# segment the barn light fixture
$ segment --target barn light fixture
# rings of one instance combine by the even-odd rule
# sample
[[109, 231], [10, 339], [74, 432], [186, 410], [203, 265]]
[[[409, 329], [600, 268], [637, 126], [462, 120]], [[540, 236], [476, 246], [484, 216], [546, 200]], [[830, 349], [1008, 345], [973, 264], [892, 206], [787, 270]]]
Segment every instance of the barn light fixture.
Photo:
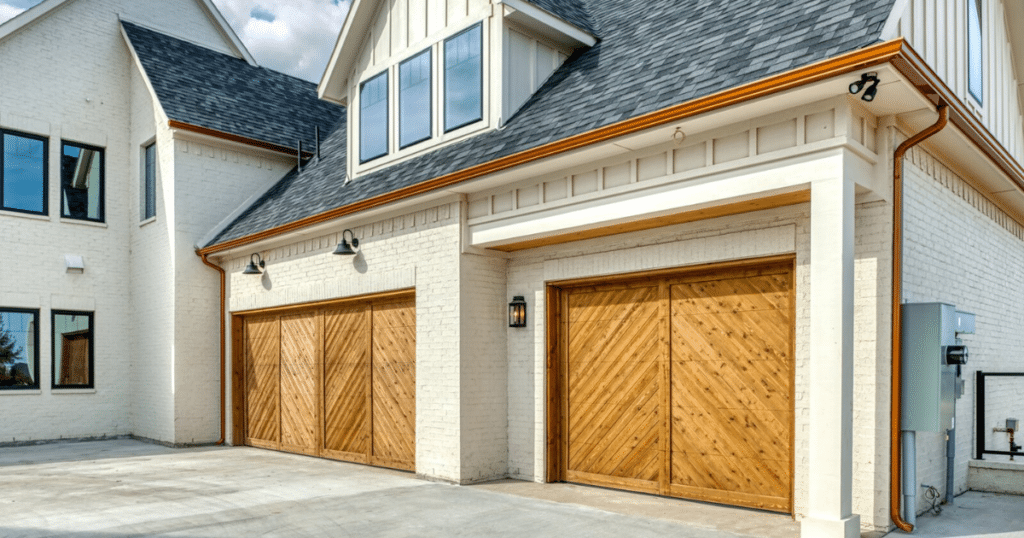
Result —
[[877, 90], [880, 80], [875, 72], [870, 72], [862, 75], [860, 80], [849, 85], [849, 92], [854, 95], [858, 94], [864, 89], [866, 85], [870, 84], [864, 92], [864, 94], [861, 98], [866, 102], [870, 102], [874, 100], [877, 94]]
[[247, 275], [258, 275], [262, 274], [261, 268], [265, 268], [265, 263], [257, 252], [251, 255], [249, 264], [247, 265], [242, 274]]
[[527, 304], [523, 296], [515, 296], [509, 306], [509, 327], [519, 328], [526, 327], [526, 308]]
[[[352, 256], [356, 255], [359, 244], [359, 240], [355, 237], [353, 232], [349, 229], [345, 229], [342, 235], [342, 240], [337, 247], [333, 254], [337, 255]], [[349, 235], [351, 238], [351, 244], [348, 239]]]

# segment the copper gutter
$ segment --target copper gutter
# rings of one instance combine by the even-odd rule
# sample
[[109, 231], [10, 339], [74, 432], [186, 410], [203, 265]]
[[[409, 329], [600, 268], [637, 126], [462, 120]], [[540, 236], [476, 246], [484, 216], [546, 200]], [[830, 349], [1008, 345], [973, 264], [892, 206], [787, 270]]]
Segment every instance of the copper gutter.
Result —
[[226, 381], [224, 372], [226, 367], [226, 324], [225, 320], [226, 312], [226, 277], [225, 270], [221, 267], [209, 261], [207, 254], [202, 254], [197, 251], [197, 255], [201, 257], [202, 262], [206, 265], [218, 271], [220, 278], [220, 380], [220, 438], [215, 445], [224, 445], [226, 438], [226, 423], [225, 416], [226, 394]]
[[936, 123], [903, 142], [894, 153], [893, 187], [894, 191], [893, 203], [892, 288], [892, 353], [891, 437], [890, 510], [892, 520], [898, 528], [906, 532], [912, 532], [914, 527], [905, 521], [900, 512], [901, 480], [901, 457], [900, 434], [902, 375], [901, 334], [902, 274], [903, 212], [903, 160], [908, 150], [939, 132], [947, 125], [949, 117], [949, 107], [943, 103], [938, 106], [939, 117]]
[[[168, 128], [191, 132], [224, 140], [280, 153], [291, 156], [297, 156], [298, 152], [296, 148], [284, 146], [273, 143], [229, 133], [209, 128], [174, 120], [168, 120]], [[310, 157], [314, 155], [312, 152], [303, 151], [303, 157]]]

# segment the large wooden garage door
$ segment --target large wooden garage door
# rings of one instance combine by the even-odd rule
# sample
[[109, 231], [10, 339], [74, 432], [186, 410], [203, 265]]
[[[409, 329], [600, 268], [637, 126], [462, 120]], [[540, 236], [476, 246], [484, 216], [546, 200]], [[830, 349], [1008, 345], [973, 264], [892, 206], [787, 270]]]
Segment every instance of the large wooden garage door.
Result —
[[562, 396], [552, 433], [562, 438], [554, 444], [555, 479], [779, 511], [792, 511], [793, 423], [793, 333], [792, 264], [787, 263], [719, 269], [608, 284], [562, 287], [555, 306], [561, 330], [554, 343], [553, 392]]
[[244, 364], [244, 400], [237, 407], [247, 445], [408, 470], [415, 469], [415, 304], [410, 295], [386, 300], [367, 300], [336, 305], [241, 317], [238, 360]]

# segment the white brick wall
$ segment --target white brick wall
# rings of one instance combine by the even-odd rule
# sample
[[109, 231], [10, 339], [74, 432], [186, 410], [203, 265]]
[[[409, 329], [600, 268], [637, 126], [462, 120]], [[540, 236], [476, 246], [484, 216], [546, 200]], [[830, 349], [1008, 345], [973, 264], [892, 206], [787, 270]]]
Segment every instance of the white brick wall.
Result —
[[[160, 188], [157, 220], [140, 228], [138, 214], [139, 151], [156, 133], [153, 126], [163, 119], [153, 107], [119, 30], [118, 14], [224, 52], [229, 50], [219, 31], [194, 0], [80, 0], [68, 3], [0, 43], [0, 127], [49, 136], [49, 218], [33, 218], [0, 212], [0, 231], [4, 236], [3, 271], [0, 275], [0, 305], [40, 309], [40, 393], [17, 395], [0, 391], [5, 417], [0, 442], [131, 434], [168, 441], [187, 442], [192, 438], [176, 432], [174, 400], [193, 397], [174, 386], [175, 374], [166, 358], [176, 348], [169, 334], [173, 328], [174, 256], [171, 237], [173, 204], [173, 162], [163, 158], [174, 154], [169, 132], [159, 132]], [[79, 394], [59, 393], [50, 389], [50, 309], [95, 310], [95, 393]], [[97, 226], [59, 219], [59, 159], [61, 138], [105, 147], [105, 224]], [[83, 255], [87, 266], [83, 275], [65, 274], [62, 256], [66, 253]], [[211, 212], [222, 215], [234, 208], [236, 196]], [[216, 308], [216, 293], [204, 296], [203, 303]], [[189, 241], [187, 263], [197, 262]], [[203, 440], [212, 439], [205, 430]]]
[[[460, 202], [455, 201], [368, 223], [352, 222], [340, 224], [332, 232], [265, 250], [243, 249], [221, 264], [229, 271], [229, 308], [233, 312], [356, 296], [415, 287], [417, 326], [416, 363], [416, 472], [422, 476], [456, 482], [471, 482], [505, 475], [504, 344], [504, 260], [461, 254]], [[350, 227], [360, 241], [360, 255], [352, 259], [332, 255], [344, 227]], [[259, 252], [267, 263], [263, 277], [240, 274], [252, 252]]]
[[[973, 457], [975, 436], [974, 383], [976, 370], [1024, 372], [1024, 281], [1020, 277], [1020, 268], [1024, 266], [1024, 228], [1011, 220], [955, 173], [920, 148], [915, 148], [908, 157], [906, 165], [906, 228], [904, 289], [906, 302], [945, 302], [977, 315], [976, 334], [963, 336], [964, 343], [969, 346], [970, 359], [963, 371], [967, 392], [957, 403], [956, 423], [957, 427], [955, 489], [958, 494], [967, 488], [967, 461]], [[990, 432], [993, 427], [1002, 427], [1005, 417], [1021, 417], [1020, 393], [1024, 392], [1024, 378], [1013, 381], [994, 383], [987, 395], [986, 446], [1007, 450], [1007, 435]], [[917, 433], [918, 482], [934, 486], [945, 494], [945, 440], [942, 434]], [[918, 511], [927, 508], [923, 498], [919, 497]], [[996, 456], [985, 456], [992, 461], [1006, 459]]]

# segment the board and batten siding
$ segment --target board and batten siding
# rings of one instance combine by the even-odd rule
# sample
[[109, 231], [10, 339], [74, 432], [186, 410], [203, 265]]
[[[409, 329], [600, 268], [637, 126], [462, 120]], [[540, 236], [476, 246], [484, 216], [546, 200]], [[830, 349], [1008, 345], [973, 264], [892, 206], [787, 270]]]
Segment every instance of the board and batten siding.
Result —
[[549, 77], [560, 66], [567, 60], [571, 51], [562, 50], [551, 43], [536, 39], [525, 32], [505, 26], [505, 75], [503, 122], [514, 115]]
[[1024, 123], [1018, 91], [1021, 74], [1015, 72], [1004, 3], [999, 0], [982, 1], [983, 95], [980, 104], [968, 92], [968, 29], [967, 12], [969, 0], [909, 0], [892, 37], [904, 37], [946, 83], [972, 110], [996, 137], [1019, 161], [1024, 162]]

